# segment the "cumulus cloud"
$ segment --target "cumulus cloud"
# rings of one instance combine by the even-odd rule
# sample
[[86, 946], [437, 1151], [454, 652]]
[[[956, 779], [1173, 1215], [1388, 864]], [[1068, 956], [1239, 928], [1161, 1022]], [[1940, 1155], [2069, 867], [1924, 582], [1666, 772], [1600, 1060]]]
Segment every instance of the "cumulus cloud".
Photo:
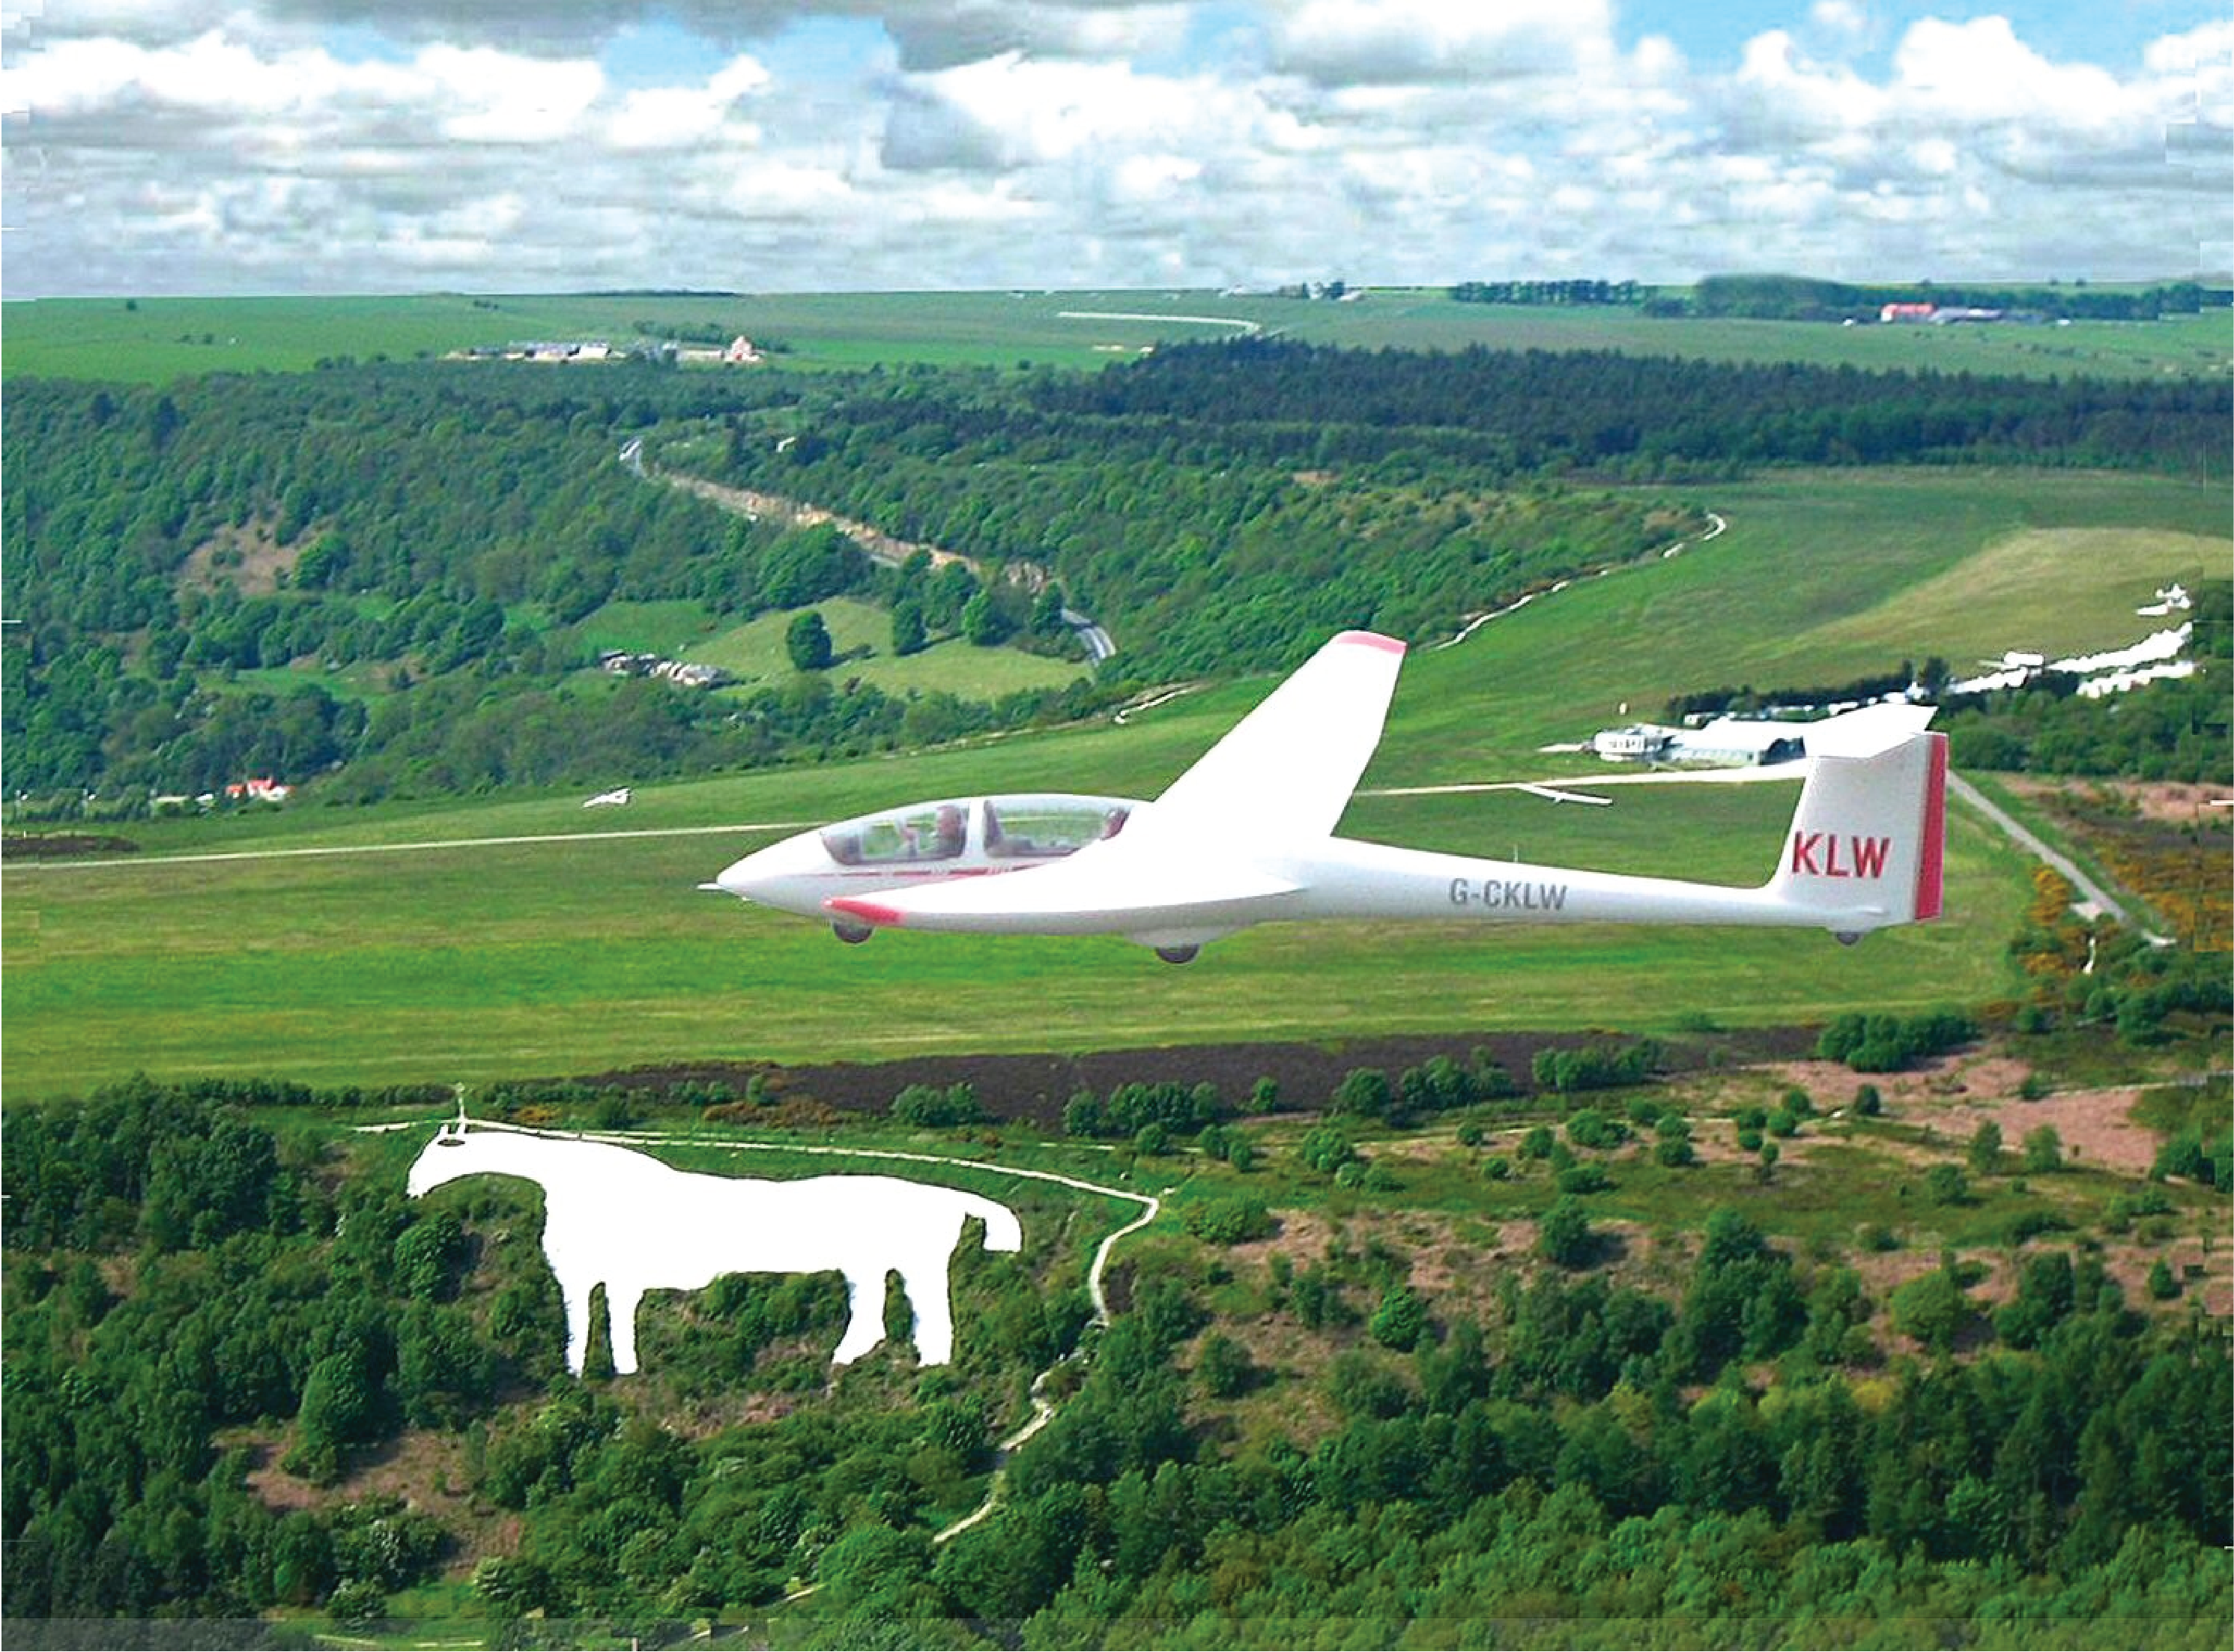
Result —
[[1503, 0], [1496, 5], [1451, 5], [1438, 0], [1304, 0], [1291, 11], [1274, 16], [1270, 30], [1272, 62], [1326, 85], [1490, 82], [1574, 72], [1607, 60], [1612, 56], [1610, 10], [1605, 0]]
[[1859, 0], [1793, 0], [1790, 22], [1746, 42], [1733, 69], [1695, 69], [1678, 39], [1622, 40], [1611, 0], [754, 0], [616, 6], [578, 0], [80, 0], [17, 20], [4, 69], [9, 292], [643, 284], [774, 287], [1219, 283], [1337, 274], [1370, 282], [1569, 272], [1665, 280], [1763, 265], [1839, 275], [2151, 277], [2189, 272], [2234, 180], [2234, 23], [2218, 20], [2146, 42], [2120, 67], [2074, 59], [2006, 16], [1916, 20], [1895, 35]]

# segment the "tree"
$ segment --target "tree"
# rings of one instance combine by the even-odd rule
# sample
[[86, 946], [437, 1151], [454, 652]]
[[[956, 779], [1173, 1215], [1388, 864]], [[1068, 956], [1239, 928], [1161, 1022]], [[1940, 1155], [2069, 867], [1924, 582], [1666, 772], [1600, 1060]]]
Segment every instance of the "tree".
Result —
[[1539, 1227], [1538, 1252], [1547, 1259], [1564, 1268], [1578, 1269], [1586, 1266], [1596, 1247], [1584, 1205], [1573, 1196], [1563, 1196], [1548, 1210]]
[[1981, 1121], [1972, 1136], [1966, 1150], [1967, 1161], [1972, 1172], [1981, 1176], [1991, 1175], [1999, 1169], [2002, 1146], [2002, 1136], [1999, 1126], [1993, 1120]]
[[1381, 1068], [1363, 1068], [1351, 1069], [1336, 1087], [1331, 1099], [1331, 1111], [1371, 1119], [1383, 1119], [1389, 1113], [1395, 1097], [1386, 1072]]
[[1894, 1327], [1940, 1354], [1950, 1349], [1955, 1337], [1971, 1314], [1972, 1307], [1956, 1273], [1943, 1266], [1898, 1287], [1891, 1294], [1890, 1305]]
[[1399, 1351], [1410, 1351], [1427, 1329], [1427, 1314], [1425, 1303], [1406, 1286], [1396, 1283], [1385, 1290], [1380, 1305], [1368, 1322], [1368, 1332], [1378, 1343]]
[[980, 647], [996, 646], [1005, 639], [1010, 629], [1007, 617], [1000, 610], [989, 590], [979, 589], [963, 606], [960, 616], [963, 635], [970, 644]]
[[2047, 1174], [2060, 1171], [2063, 1166], [2062, 1149], [2059, 1133], [2052, 1126], [2043, 1125], [2027, 1133], [2023, 1139], [2023, 1165], [2028, 1174]]
[[1205, 1338], [1196, 1362], [1196, 1374], [1206, 1393], [1213, 1398], [1230, 1399], [1245, 1392], [1256, 1377], [1257, 1370], [1245, 1348], [1223, 1333], [1213, 1332]]
[[833, 663], [835, 650], [819, 611], [809, 610], [795, 617], [787, 629], [786, 649], [794, 669], [801, 672], [825, 670]]
[[893, 608], [892, 617], [892, 644], [894, 656], [904, 657], [920, 652], [928, 645], [928, 633], [921, 603], [911, 598], [902, 598]]

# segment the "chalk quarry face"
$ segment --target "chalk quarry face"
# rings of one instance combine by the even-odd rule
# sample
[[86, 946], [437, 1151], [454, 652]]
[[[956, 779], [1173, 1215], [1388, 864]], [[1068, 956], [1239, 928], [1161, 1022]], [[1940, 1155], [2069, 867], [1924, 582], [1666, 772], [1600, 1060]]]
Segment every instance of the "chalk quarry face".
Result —
[[881, 1175], [836, 1175], [781, 1182], [685, 1172], [643, 1152], [611, 1144], [485, 1127], [444, 1126], [412, 1166], [407, 1185], [412, 1198], [465, 1175], [506, 1174], [536, 1182], [546, 1195], [543, 1249], [562, 1289], [567, 1327], [567, 1364], [578, 1375], [586, 1361], [591, 1293], [600, 1283], [606, 1287], [615, 1372], [637, 1372], [636, 1311], [648, 1290], [697, 1290], [724, 1274], [840, 1272], [850, 1301], [847, 1328], [832, 1356], [834, 1366], [850, 1363], [882, 1342], [885, 1276], [898, 1272], [913, 1317], [913, 1340], [923, 1365], [950, 1361], [953, 1338], [948, 1263], [970, 1218], [983, 1222], [987, 1249], [1016, 1252], [1022, 1244], [1021, 1224], [1007, 1207], [963, 1190]]

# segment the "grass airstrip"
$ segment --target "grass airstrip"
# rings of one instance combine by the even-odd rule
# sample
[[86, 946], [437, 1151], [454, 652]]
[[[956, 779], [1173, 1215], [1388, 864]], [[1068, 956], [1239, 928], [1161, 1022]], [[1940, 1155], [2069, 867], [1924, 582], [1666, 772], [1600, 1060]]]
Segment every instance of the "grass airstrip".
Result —
[[[140, 855], [95, 865], [7, 866], [4, 1081], [11, 1100], [67, 1092], [130, 1073], [263, 1074], [356, 1083], [569, 1074], [676, 1059], [889, 1059], [922, 1053], [1094, 1048], [1506, 1028], [1671, 1029], [1708, 1015], [1727, 1024], [1819, 1020], [1841, 1010], [1979, 1002], [2010, 989], [2004, 949], [2029, 892], [2021, 858], [1964, 813], [1950, 819], [1947, 920], [1842, 947], [1813, 932], [1597, 928], [1499, 930], [1468, 924], [1266, 926], [1215, 944], [1192, 967], [1170, 969], [1129, 944], [890, 935], [844, 949], [820, 925], [697, 891], [730, 859], [787, 831], [911, 798], [1052, 787], [1153, 796], [1266, 690], [1263, 681], [1201, 690], [1127, 721], [905, 757], [641, 787], [630, 808], [583, 812], [580, 793], [133, 824]], [[1352, 834], [1484, 855], [1753, 884], [1771, 870], [1794, 794], [1791, 784], [1608, 788], [1614, 807], [1583, 808], [1509, 793], [1376, 798], [1377, 788], [1602, 773], [1588, 760], [1538, 753], [1688, 689], [1826, 681], [1937, 652], [1957, 663], [2015, 648], [2116, 647], [2152, 628], [2131, 612], [2161, 583], [2226, 565], [2223, 499], [2177, 483], [2066, 473], [1778, 477], [1702, 496], [1729, 525], [1715, 539], [1545, 597], [1447, 650], [1414, 649], [1380, 753], [1345, 823]]]

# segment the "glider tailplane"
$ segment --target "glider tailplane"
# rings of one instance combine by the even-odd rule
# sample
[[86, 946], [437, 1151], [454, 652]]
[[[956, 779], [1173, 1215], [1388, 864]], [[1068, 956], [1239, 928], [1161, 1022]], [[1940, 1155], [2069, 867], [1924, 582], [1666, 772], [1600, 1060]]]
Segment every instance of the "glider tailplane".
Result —
[[1780, 865], [1766, 890], [1778, 903], [1823, 915], [1825, 925], [1845, 938], [1869, 929], [1935, 918], [1941, 914], [1946, 779], [1946, 735], [1927, 732], [1910, 735], [1872, 750], [1813, 757]]

